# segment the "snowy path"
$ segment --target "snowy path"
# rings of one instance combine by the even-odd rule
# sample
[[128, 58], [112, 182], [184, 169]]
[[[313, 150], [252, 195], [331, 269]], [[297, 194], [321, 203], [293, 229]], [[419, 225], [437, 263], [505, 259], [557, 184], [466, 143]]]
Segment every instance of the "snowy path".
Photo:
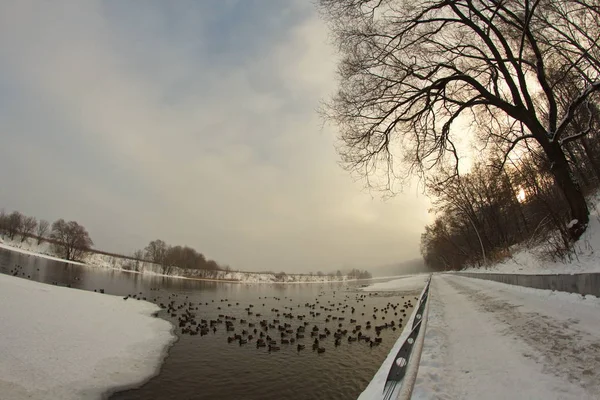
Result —
[[578, 295], [539, 290], [456, 276], [436, 275], [432, 279], [429, 318], [423, 351], [413, 399], [600, 399], [600, 300], [596, 298], [584, 299]]

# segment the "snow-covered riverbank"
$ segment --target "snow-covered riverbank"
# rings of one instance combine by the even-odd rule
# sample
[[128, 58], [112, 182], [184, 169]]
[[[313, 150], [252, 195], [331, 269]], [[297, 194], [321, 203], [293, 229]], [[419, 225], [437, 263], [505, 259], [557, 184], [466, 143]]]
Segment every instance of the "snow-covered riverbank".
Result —
[[96, 399], [112, 388], [140, 383], [155, 374], [165, 355], [165, 351], [175, 338], [171, 332], [173, 327], [169, 322], [152, 316], [160, 308], [154, 304], [142, 301], [125, 301], [120, 297], [48, 285], [0, 274], [0, 391], [0, 398], [13, 400], [28, 399]]
[[213, 281], [226, 281], [240, 283], [327, 283], [344, 282], [348, 280], [346, 276], [339, 277], [302, 274], [286, 274], [282, 275], [271, 273], [259, 273], [240, 271], [211, 271], [211, 275], [207, 277], [203, 270], [187, 270], [179, 268], [173, 268], [172, 273], [168, 275], [163, 275], [161, 266], [150, 262], [136, 261], [131, 259], [98, 253], [89, 253], [85, 258], [84, 262], [67, 261], [57, 257], [52, 253], [49, 243], [45, 242], [38, 244], [33, 238], [23, 242], [16, 240], [0, 239], [0, 248], [62, 262], [100, 268], [104, 268], [177, 278], [195, 279]]
[[485, 268], [467, 268], [461, 272], [492, 273], [523, 274], [566, 274], [600, 272], [600, 214], [598, 210], [600, 206], [600, 202], [596, 202], [590, 215], [590, 222], [587, 230], [575, 245], [575, 251], [570, 262], [554, 261], [546, 259], [543, 257], [544, 244], [528, 247], [524, 245], [516, 246], [512, 249], [512, 256], [500, 262]]

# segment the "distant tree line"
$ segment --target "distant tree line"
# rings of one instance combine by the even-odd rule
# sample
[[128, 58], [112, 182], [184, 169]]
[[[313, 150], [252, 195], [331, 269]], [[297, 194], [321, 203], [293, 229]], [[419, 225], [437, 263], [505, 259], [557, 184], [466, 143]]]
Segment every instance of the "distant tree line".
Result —
[[347, 275], [348, 279], [368, 279], [372, 278], [372, 274], [366, 270], [354, 269], [352, 269]]
[[[316, 276], [322, 278], [327, 277], [329, 281], [336, 280], [342, 280], [344, 276], [340, 270], [335, 271], [337, 272], [330, 272], [326, 274], [321, 271], [317, 271], [316, 273], [311, 272], [307, 274], [294, 274], [299, 275]], [[276, 281], [281, 282], [285, 282], [288, 274], [282, 271], [277, 273], [271, 271], [267, 271], [266, 274], [274, 274]], [[361, 272], [366, 272], [365, 270]], [[370, 273], [369, 276], [370, 278]]]
[[[34, 217], [26, 216], [17, 211], [7, 214], [4, 210], [0, 210], [0, 232], [12, 241], [18, 240], [22, 243], [33, 237], [38, 245], [48, 241], [54, 254], [66, 260], [82, 260], [88, 252], [92, 251], [93, 242], [85, 227], [74, 221], [67, 221], [60, 219], [51, 224], [45, 220], [38, 220]], [[162, 274], [171, 275], [178, 268], [190, 271], [191, 276], [205, 278], [218, 278], [221, 272], [230, 272], [231, 268], [227, 265], [222, 265], [211, 259], [207, 259], [204, 255], [191, 247], [178, 245], [168, 245], [165, 241], [158, 239], [152, 241], [143, 249], [137, 250], [130, 256], [126, 256], [94, 250], [94, 252], [111, 256], [127, 258], [131, 261], [124, 267], [138, 272], [142, 270], [144, 262], [150, 262], [158, 265]], [[366, 279], [371, 277], [370, 272], [353, 269], [348, 275], [348, 279]], [[331, 280], [344, 278], [342, 272], [338, 270], [327, 274], [321, 271], [315, 272], [318, 277], [327, 277]], [[275, 275], [277, 281], [287, 281], [287, 274], [283, 272], [267, 272]], [[315, 276], [310, 273], [306, 275]]]
[[211, 278], [215, 276], [217, 271], [230, 270], [229, 266], [221, 266], [216, 261], [208, 259], [201, 253], [190, 247], [177, 245], [173, 246], [167, 244], [165, 241], [159, 239], [151, 241], [143, 250], [138, 250], [135, 254], [139, 256], [143, 255], [145, 259], [159, 265], [163, 274], [168, 275], [172, 274], [175, 267], [192, 270], [202, 270], [203, 277]]
[[17, 211], [7, 214], [2, 210], [0, 210], [0, 233], [5, 235], [11, 240], [15, 240], [19, 234], [21, 243], [25, 242], [28, 238], [34, 238], [39, 246], [44, 241], [50, 242], [53, 250], [58, 256], [67, 260], [81, 260], [94, 244], [86, 229], [81, 225], [74, 221], [67, 222], [63, 219], [56, 220], [51, 226], [47, 220], [37, 220], [37, 218], [30, 216], [26, 216]]

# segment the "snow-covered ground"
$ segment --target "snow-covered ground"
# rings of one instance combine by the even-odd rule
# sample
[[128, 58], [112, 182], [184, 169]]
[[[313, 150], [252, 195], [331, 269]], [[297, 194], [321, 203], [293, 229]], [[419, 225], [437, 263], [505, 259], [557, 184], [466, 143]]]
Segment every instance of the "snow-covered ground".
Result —
[[413, 399], [599, 399], [600, 389], [600, 298], [534, 289], [451, 275], [434, 275], [431, 286], [428, 324]]
[[120, 297], [48, 285], [0, 274], [0, 398], [13, 400], [28, 399], [98, 399], [111, 388], [139, 383], [154, 375], [165, 355], [165, 351], [175, 338], [170, 322], [151, 316], [159, 309], [156, 305], [142, 301], [125, 301]]
[[41, 257], [52, 260], [62, 262], [66, 262], [71, 264], [80, 265], [86, 265], [80, 262], [74, 261], [68, 261], [51, 255], [46, 253], [37, 252], [26, 249], [28, 243], [24, 242], [22, 248], [15, 244], [9, 245], [0, 239], [0, 248], [13, 251], [16, 251], [23, 254], [31, 255]]
[[462, 270], [463, 272], [494, 273], [537, 274], [568, 274], [579, 273], [600, 272], [600, 215], [598, 211], [600, 207], [600, 202], [595, 201], [590, 216], [590, 222], [586, 231], [575, 245], [575, 254], [572, 262], [558, 262], [545, 259], [542, 255], [542, 246], [527, 248], [524, 246], [513, 248], [513, 255], [502, 262], [493, 265], [487, 268], [469, 268]]
[[367, 291], [417, 291], [422, 289], [430, 275], [431, 274], [419, 274], [417, 275], [411, 275], [403, 277], [399, 279], [390, 280], [390, 281], [374, 283], [366, 287], [362, 288], [362, 290]]
[[[282, 276], [272, 273], [259, 273], [240, 271], [214, 271], [214, 275], [206, 276], [203, 270], [186, 270], [174, 267], [172, 273], [168, 277], [197, 279], [219, 281], [230, 281], [244, 283], [325, 283], [344, 282], [348, 280], [346, 276], [341, 277], [323, 276], [303, 274], [287, 274]], [[67, 261], [57, 257], [52, 251], [49, 242], [44, 242], [38, 245], [36, 240], [31, 238], [25, 241], [4, 239], [0, 238], [0, 248], [45, 258], [57, 261], [100, 268], [115, 269], [133, 272], [136, 261], [130, 259], [97, 253], [89, 253], [85, 258], [84, 262]], [[161, 266], [148, 262], [139, 262], [138, 267], [140, 273], [163, 276]]]

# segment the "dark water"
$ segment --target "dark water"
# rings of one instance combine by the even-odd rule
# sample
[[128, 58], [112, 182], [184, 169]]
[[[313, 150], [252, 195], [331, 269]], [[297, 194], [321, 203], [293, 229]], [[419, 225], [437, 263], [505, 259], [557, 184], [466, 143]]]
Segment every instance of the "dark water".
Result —
[[[0, 250], [0, 273], [8, 273], [20, 264], [19, 276], [42, 282], [59, 284], [87, 290], [104, 289], [105, 293], [123, 296], [134, 293], [158, 304], [172, 302], [177, 311], [162, 310], [159, 315], [175, 324], [179, 340], [172, 346], [159, 374], [139, 388], [115, 393], [110, 399], [349, 399], [356, 398], [366, 386], [390, 350], [401, 330], [383, 329], [380, 334], [381, 344], [373, 347], [366, 341], [348, 342], [347, 336], [357, 337], [352, 332], [356, 325], [362, 325], [362, 332], [373, 339], [377, 336], [374, 329], [366, 329], [368, 320], [374, 326], [408, 319], [413, 308], [403, 306], [410, 299], [414, 303], [414, 295], [386, 294], [370, 295], [358, 291], [355, 284], [296, 284], [278, 285], [234, 284], [155, 277], [118, 271], [75, 266], [11, 252]], [[298, 339], [296, 344], [280, 344], [280, 331], [272, 328], [265, 333], [277, 340], [280, 351], [269, 352], [267, 348], [256, 348], [256, 338], [241, 346], [236, 340], [228, 344], [227, 338], [235, 333], [241, 334], [244, 329], [256, 337], [248, 323], [255, 323], [258, 334], [262, 330], [259, 322], [267, 319], [272, 325], [275, 319], [280, 321], [277, 325], [290, 324], [293, 330], [308, 321], [304, 339]], [[196, 321], [235, 317], [234, 326], [236, 332], [226, 332], [225, 323], [217, 324], [215, 334], [212, 330], [206, 335], [181, 334], [179, 320], [186, 309], [196, 315]], [[320, 354], [312, 349], [313, 339], [309, 333], [315, 325], [322, 334], [326, 327], [333, 333], [319, 343], [326, 351]], [[333, 334], [337, 329], [348, 330], [336, 347]], [[382, 310], [389, 304], [397, 306], [396, 310], [389, 308], [387, 314]], [[306, 350], [297, 351], [297, 343], [306, 344]], [[294, 318], [283, 317], [290, 312]], [[248, 315], [247, 307], [254, 315]]]

